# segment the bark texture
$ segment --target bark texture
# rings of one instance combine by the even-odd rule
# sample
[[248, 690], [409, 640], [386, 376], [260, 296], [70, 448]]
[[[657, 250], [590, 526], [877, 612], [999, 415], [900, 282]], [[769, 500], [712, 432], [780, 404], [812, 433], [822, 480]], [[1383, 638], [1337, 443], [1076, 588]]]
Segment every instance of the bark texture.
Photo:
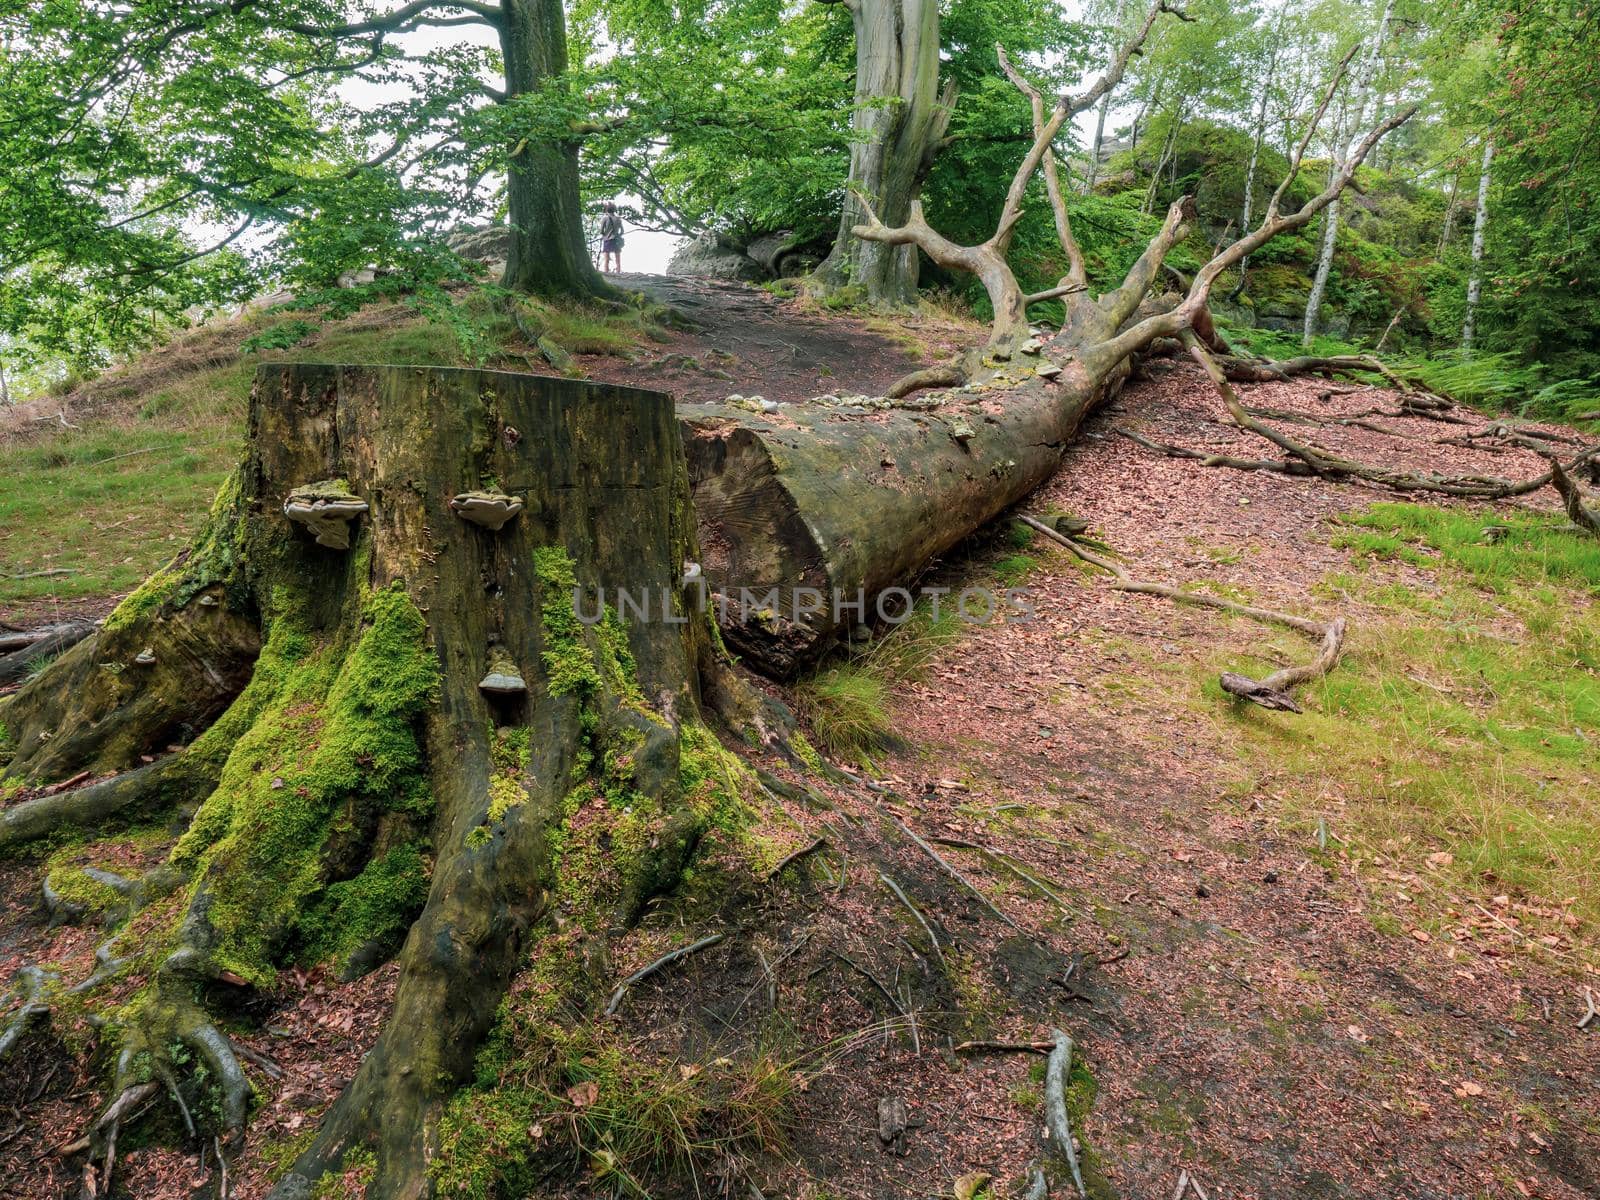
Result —
[[856, 42], [856, 109], [851, 123], [856, 134], [837, 237], [830, 253], [814, 274], [814, 282], [824, 290], [858, 287], [869, 304], [904, 307], [915, 303], [918, 275], [916, 247], [862, 243], [850, 231], [865, 220], [869, 206], [895, 225], [906, 220], [937, 154], [955, 100], [952, 87], [941, 94], [939, 84], [940, 26], [938, 0], [844, 0], [852, 16]]
[[1463, 352], [1471, 353], [1476, 314], [1481, 292], [1482, 276], [1482, 262], [1484, 254], [1488, 219], [1489, 193], [1494, 145], [1492, 139], [1485, 139], [1481, 163], [1471, 250], [1471, 268], [1466, 296], [1466, 305], [1461, 344]]
[[[590, 258], [583, 228], [579, 181], [579, 140], [565, 142], [525, 138], [512, 147], [508, 181], [508, 222], [513, 235], [503, 280], [507, 287], [528, 292], [586, 296], [604, 294], [608, 289]], [[508, 99], [532, 94], [565, 75], [568, 59], [564, 14], [560, 0], [504, 0], [498, 26]]]

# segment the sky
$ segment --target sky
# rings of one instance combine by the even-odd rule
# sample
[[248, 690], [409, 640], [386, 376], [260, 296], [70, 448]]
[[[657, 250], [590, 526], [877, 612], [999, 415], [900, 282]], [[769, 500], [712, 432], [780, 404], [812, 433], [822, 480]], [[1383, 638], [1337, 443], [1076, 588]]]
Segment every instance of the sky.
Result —
[[[669, 258], [684, 239], [672, 234], [629, 227], [625, 228], [623, 266], [626, 272], [665, 273]], [[492, 46], [497, 45], [497, 37], [493, 30], [478, 25], [446, 28], [424, 28], [395, 39], [391, 43], [411, 53], [420, 55], [440, 46], [466, 44]], [[341, 97], [357, 107], [364, 108], [403, 97], [403, 88], [397, 84], [378, 85], [359, 79], [346, 79], [337, 87]], [[463, 224], [482, 224], [481, 215], [464, 214]]]

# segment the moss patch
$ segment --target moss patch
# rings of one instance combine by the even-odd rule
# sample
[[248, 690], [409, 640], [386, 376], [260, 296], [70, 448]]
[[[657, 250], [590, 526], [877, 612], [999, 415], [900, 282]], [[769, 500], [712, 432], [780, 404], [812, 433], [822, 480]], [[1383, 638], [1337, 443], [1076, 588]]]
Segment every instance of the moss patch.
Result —
[[[208, 896], [207, 915], [217, 935], [216, 963], [257, 984], [271, 984], [275, 956], [294, 934], [298, 916], [324, 884], [323, 852], [333, 835], [369, 827], [381, 811], [400, 811], [421, 818], [432, 809], [415, 725], [435, 697], [439, 677], [423, 617], [399, 587], [374, 594], [364, 605], [362, 630], [348, 651], [298, 634], [281, 617], [271, 630], [251, 687], [219, 725], [244, 729], [227, 756], [219, 783], [173, 851], [174, 863], [195, 869], [197, 884]], [[396, 859], [333, 899], [370, 915], [385, 906], [377, 900], [408, 889], [405, 864]], [[221, 750], [200, 740], [198, 751], [212, 754]], [[326, 945], [326, 933], [313, 929], [312, 941]]]

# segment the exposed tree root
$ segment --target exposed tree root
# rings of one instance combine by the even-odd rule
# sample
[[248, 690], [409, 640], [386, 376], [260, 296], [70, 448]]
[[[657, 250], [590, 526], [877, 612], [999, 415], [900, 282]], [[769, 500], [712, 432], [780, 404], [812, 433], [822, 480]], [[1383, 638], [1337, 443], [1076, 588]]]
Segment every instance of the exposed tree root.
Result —
[[112, 819], [125, 820], [175, 808], [198, 798], [216, 780], [178, 753], [105, 780], [27, 800], [0, 812], [0, 847], [13, 846], [63, 830], [104, 828]]
[[[1221, 367], [1191, 331], [1180, 334], [1193, 357], [1211, 377], [1235, 425], [1267, 440], [1290, 455], [1286, 461], [1240, 459], [1225, 455], [1209, 455], [1183, 447], [1161, 443], [1121, 430], [1128, 437], [1171, 456], [1195, 459], [1209, 466], [1222, 466], [1246, 470], [1264, 470], [1334, 479], [1355, 478], [1401, 491], [1421, 491], [1467, 498], [1497, 500], [1530, 494], [1552, 484], [1554, 476], [1550, 470], [1522, 482], [1487, 476], [1444, 476], [1402, 471], [1361, 463], [1293, 439], [1254, 416], [1245, 408]], [[1600, 444], [1583, 449], [1566, 465], [1569, 472], [1600, 454]]]
[[1073, 1183], [1080, 1197], [1086, 1198], [1088, 1194], [1080, 1169], [1066, 1105], [1066, 1090], [1071, 1068], [1072, 1041], [1065, 1033], [1056, 1029], [1053, 1033], [1054, 1044], [1047, 1063], [1044, 1091], [1045, 1125], [1050, 1141], [1069, 1169]]
[[1226, 672], [1218, 680], [1224, 691], [1266, 708], [1300, 712], [1289, 691], [1327, 673], [1337, 664], [1347, 627], [1343, 617], [1324, 623], [1276, 610], [1245, 604], [1205, 593], [1185, 591], [1167, 585], [1133, 579], [1116, 561], [1096, 554], [1031, 515], [1023, 514], [1017, 519], [1074, 553], [1079, 558], [1114, 575], [1112, 586], [1118, 590], [1157, 596], [1178, 603], [1214, 609], [1293, 629], [1320, 640], [1319, 653], [1310, 664], [1282, 669], [1258, 682], [1235, 672]]
[[1600, 509], [1586, 502], [1578, 486], [1569, 476], [1558, 459], [1549, 455], [1551, 482], [1562, 499], [1567, 515], [1574, 525], [1591, 536], [1600, 537]]
[[692, 943], [668, 952], [622, 980], [613, 991], [605, 1009], [605, 1016], [614, 1015], [629, 988], [674, 962], [721, 943], [726, 935], [720, 932], [706, 936]]

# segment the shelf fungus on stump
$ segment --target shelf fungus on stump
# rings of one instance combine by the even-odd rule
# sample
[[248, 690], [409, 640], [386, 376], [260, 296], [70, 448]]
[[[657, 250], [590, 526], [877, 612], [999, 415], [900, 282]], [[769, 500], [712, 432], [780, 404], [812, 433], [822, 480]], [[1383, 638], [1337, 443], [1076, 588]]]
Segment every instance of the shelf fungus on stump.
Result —
[[490, 652], [487, 672], [478, 685], [480, 690], [487, 695], [499, 697], [510, 697], [526, 695], [527, 686], [515, 662], [505, 649], [495, 649]]
[[289, 520], [303, 525], [313, 534], [318, 545], [337, 550], [348, 550], [350, 546], [350, 527], [357, 517], [369, 510], [368, 504], [349, 492], [348, 488], [337, 482], [323, 482], [296, 488], [285, 500], [283, 510]]
[[482, 491], [475, 491], [458, 494], [450, 502], [450, 507], [458, 517], [493, 531], [498, 531], [522, 511], [525, 503], [519, 498], [504, 494]]

